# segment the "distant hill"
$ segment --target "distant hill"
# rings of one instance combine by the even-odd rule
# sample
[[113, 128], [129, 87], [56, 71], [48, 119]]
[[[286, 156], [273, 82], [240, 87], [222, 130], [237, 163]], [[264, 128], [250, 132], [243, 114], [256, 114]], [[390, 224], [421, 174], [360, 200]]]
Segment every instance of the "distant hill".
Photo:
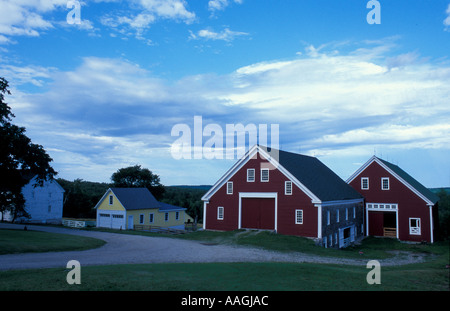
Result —
[[166, 186], [166, 187], [181, 188], [196, 189], [201, 190], [205, 190], [207, 191], [213, 186], [209, 185], [174, 185], [170, 186]]

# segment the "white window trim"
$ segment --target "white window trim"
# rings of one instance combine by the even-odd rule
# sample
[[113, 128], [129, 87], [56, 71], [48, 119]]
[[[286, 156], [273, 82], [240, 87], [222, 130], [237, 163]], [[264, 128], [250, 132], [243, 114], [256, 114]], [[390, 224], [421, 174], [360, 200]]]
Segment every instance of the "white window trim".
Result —
[[[367, 177], [361, 177], [361, 189], [364, 190], [369, 190], [369, 178]], [[364, 184], [364, 180], [368, 181], [367, 182], [367, 186], [365, 189]]]
[[176, 211], [175, 214], [175, 220], [179, 220], [180, 216], [180, 215], [179, 211]]
[[154, 213], [149, 213], [149, 223], [154, 223]]
[[108, 199], [109, 201], [109, 205], [113, 205], [114, 203], [114, 198], [112, 194], [108, 196], [110, 197]]
[[223, 220], [224, 218], [224, 207], [220, 206], [217, 209], [217, 220]]
[[[269, 177], [269, 169], [265, 168], [262, 168], [260, 174], [261, 172], [260, 181], [263, 182], [269, 182], [270, 178]], [[267, 180], [263, 180], [263, 171], [267, 171]]]
[[[293, 185], [292, 181], [285, 181], [285, 195], [292, 195], [293, 189], [292, 190]], [[288, 184], [290, 184], [290, 190], [288, 193]]]
[[[247, 169], [247, 180], [245, 181], [250, 182], [255, 182], [255, 169]], [[252, 171], [253, 173], [253, 175], [252, 179], [249, 178], [250, 174], [248, 173]]]
[[[226, 191], [227, 191], [227, 195], [232, 195], [233, 193], [233, 182], [227, 182]], [[231, 192], [230, 189], [230, 185], [231, 187]]]
[[144, 214], [139, 214], [139, 224], [144, 224], [145, 220], [145, 218]]
[[[295, 224], [303, 224], [303, 210], [301, 209], [296, 209], [295, 212]], [[302, 219], [299, 221], [299, 212], [301, 216], [300, 218]]]
[[167, 212], [165, 212], [164, 218], [165, 222], [168, 222], [169, 220], [169, 213]]
[[[421, 219], [419, 218], [412, 217], [410, 218], [409, 219], [409, 234], [412, 235], [421, 235]], [[419, 225], [415, 227], [411, 227], [411, 220], [414, 219], [416, 220], [416, 224], [418, 224]]]
[[348, 216], [349, 212], [348, 214], [348, 208], [346, 208], [345, 212], [346, 210], [346, 212], [345, 216], [346, 214], [345, 219], [348, 220]]
[[[381, 180], [381, 189], [384, 190], [390, 190], [390, 184], [389, 177], [382, 177]], [[389, 187], [385, 188], [384, 187], [384, 181], [387, 180], [387, 186]]]
[[337, 211], [336, 218], [336, 222], [339, 223], [339, 219], [340, 217], [339, 213], [339, 209], [335, 210]]
[[330, 225], [330, 211], [327, 211], [327, 225]]

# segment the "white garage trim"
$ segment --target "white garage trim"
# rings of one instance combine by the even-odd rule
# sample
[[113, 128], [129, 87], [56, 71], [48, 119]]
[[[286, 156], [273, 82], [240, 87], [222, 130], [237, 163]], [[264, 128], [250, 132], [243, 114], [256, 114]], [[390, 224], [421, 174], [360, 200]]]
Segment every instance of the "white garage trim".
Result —
[[109, 228], [114, 229], [125, 229], [126, 219], [125, 220], [126, 215], [126, 211], [108, 210], [97, 210], [97, 227]]

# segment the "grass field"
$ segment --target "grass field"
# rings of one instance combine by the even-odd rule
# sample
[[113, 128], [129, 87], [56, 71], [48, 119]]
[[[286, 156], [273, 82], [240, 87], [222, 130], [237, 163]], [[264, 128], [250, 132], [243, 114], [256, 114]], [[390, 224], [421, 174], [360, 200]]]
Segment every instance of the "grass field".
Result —
[[37, 252], [67, 251], [84, 250], [100, 247], [106, 243], [101, 240], [88, 237], [84, 237], [72, 235], [58, 234], [36, 231], [14, 230], [0, 229], [0, 255], [7, 254]]
[[[67, 269], [47, 269], [8, 271], [0, 271], [0, 291], [23, 290], [105, 291], [260, 291], [296, 291], [300, 290], [353, 291], [389, 290], [404, 291], [449, 291], [449, 269], [445, 267], [449, 262], [449, 250], [448, 243], [437, 243], [433, 245], [414, 245], [402, 243], [395, 240], [370, 238], [365, 239], [361, 245], [343, 250], [332, 250], [315, 246], [313, 242], [307, 239], [277, 235], [266, 232], [198, 232], [191, 235], [184, 235], [183, 238], [196, 239], [216, 243], [248, 245], [283, 251], [302, 251], [322, 255], [346, 257], [367, 256], [368, 259], [383, 258], [390, 256], [385, 250], [405, 250], [433, 254], [433, 260], [423, 263], [381, 268], [381, 285], [369, 285], [366, 281], [367, 274], [370, 270], [363, 266], [352, 266], [325, 264], [301, 263], [215, 263], [193, 264], [152, 264], [97, 266], [81, 267], [81, 285], [70, 285], [66, 283]], [[38, 251], [63, 248], [65, 243], [72, 244], [71, 238], [81, 238], [73, 236], [59, 235], [41, 232], [2, 230], [0, 236], [3, 241], [8, 239], [3, 237], [6, 231], [10, 241], [15, 241], [17, 249], [21, 243], [24, 250], [31, 248]], [[359, 256], [361, 250], [365, 253]], [[90, 246], [95, 247], [95, 243]]]

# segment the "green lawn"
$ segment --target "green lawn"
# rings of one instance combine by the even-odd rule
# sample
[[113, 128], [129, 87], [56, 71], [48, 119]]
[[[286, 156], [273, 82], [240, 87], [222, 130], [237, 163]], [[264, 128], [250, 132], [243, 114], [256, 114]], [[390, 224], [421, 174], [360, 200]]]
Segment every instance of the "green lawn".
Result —
[[[108, 291], [112, 290], [135, 291], [151, 290], [164, 291], [288, 291], [307, 290], [348, 291], [384, 290], [419, 291], [449, 291], [449, 285], [449, 251], [448, 242], [431, 245], [411, 245], [388, 239], [366, 238], [361, 245], [342, 250], [325, 249], [317, 246], [310, 240], [302, 238], [278, 235], [267, 232], [253, 232], [238, 231], [234, 232], [199, 232], [176, 237], [201, 240], [210, 243], [249, 245], [283, 251], [299, 251], [329, 256], [375, 259], [388, 257], [386, 250], [405, 250], [433, 254], [433, 259], [424, 263], [381, 268], [381, 285], [369, 285], [366, 281], [367, 274], [370, 270], [363, 266], [354, 266], [306, 263], [251, 263], [153, 264], [97, 266], [81, 266], [81, 285], [70, 285], [65, 282], [69, 269], [44, 269], [9, 271], [0, 271], [0, 291], [21, 290], [43, 290]], [[0, 230], [0, 252], [11, 252], [14, 243], [14, 252], [37, 251], [49, 251], [98, 247], [101, 243], [96, 240], [76, 236], [17, 230]], [[358, 254], [363, 250], [363, 255]]]
[[99, 247], [105, 244], [103, 240], [87, 237], [63, 234], [58, 234], [36, 231], [0, 229], [0, 255], [7, 254], [37, 252], [66, 251], [84, 250]]
[[448, 268], [438, 266], [417, 264], [400, 267], [386, 267], [381, 269], [381, 285], [369, 285], [366, 281], [366, 275], [371, 270], [361, 267], [317, 264], [273, 263], [206, 263], [202, 264], [156, 264], [122, 265], [81, 267], [81, 285], [68, 285], [66, 281], [68, 270], [56, 269], [25, 270], [0, 272], [0, 291], [11, 290], [51, 290], [100, 291], [175, 291], [301, 291], [305, 290], [336, 291], [395, 290], [408, 291], [416, 290], [437, 291], [448, 290]]

